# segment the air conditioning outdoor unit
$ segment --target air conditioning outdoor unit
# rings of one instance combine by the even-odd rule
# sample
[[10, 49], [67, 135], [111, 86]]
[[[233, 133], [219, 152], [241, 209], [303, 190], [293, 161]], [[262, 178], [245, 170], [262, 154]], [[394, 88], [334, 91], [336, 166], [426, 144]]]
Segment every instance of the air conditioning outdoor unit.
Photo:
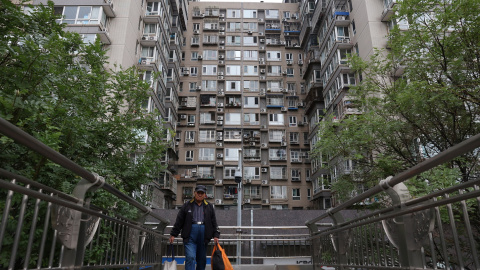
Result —
[[284, 71], [283, 70], [282, 75], [287, 75], [287, 73], [288, 72]]
[[224, 31], [226, 29], [223, 27], [219, 27], [219, 31]]
[[288, 111], [287, 110], [287, 108], [285, 107], [281, 107], [281, 111], [284, 112]]
[[303, 65], [303, 60], [299, 60], [298, 63], [298, 65]]
[[220, 76], [223, 76], [225, 74], [222, 72], [218, 72], [219, 77]]
[[199, 34], [201, 32], [198, 30], [194, 30], [193, 33], [195, 34]]
[[224, 119], [224, 117], [222, 116], [217, 116], [217, 120], [220, 121]]
[[223, 111], [223, 108], [217, 108], [217, 112], [218, 112], [221, 113], [219, 112], [223, 113], [224, 109]]
[[219, 59], [222, 59], [220, 60], [224, 59], [224, 55], [219, 55]]
[[268, 172], [268, 168], [261, 168], [261, 172], [263, 173], [267, 173]]
[[262, 129], [266, 129], [268, 127], [266, 125], [262, 125], [261, 127]]
[[[224, 92], [222, 91], [218, 91], [218, 96], [224, 96]], [[222, 104], [223, 104], [223, 103], [222, 102]], [[223, 108], [223, 105], [222, 106]], [[219, 107], [220, 107], [220, 106], [219, 105]]]
[[176, 146], [179, 146], [179, 142], [177, 140], [175, 143]]
[[222, 153], [218, 153], [220, 154], [217, 154], [217, 158], [223, 158], [223, 154]]
[[264, 36], [264, 33], [263, 32], [259, 32], [259, 36]]
[[224, 202], [220, 199], [216, 199], [215, 202], [216, 205], [222, 205], [223, 203]]
[[249, 199], [244, 199], [244, 203], [250, 203], [251, 200]]
[[264, 108], [261, 108], [260, 111], [260, 113], [265, 113], [268, 111]]
[[269, 204], [269, 199], [265, 199], [261, 201], [263, 202], [261, 203], [265, 204]]
[[183, 73], [183, 75], [188, 76], [190, 74], [189, 70], [184, 70]]
[[224, 64], [224, 61], [223, 60], [219, 60], [219, 64], [222, 65]]
[[287, 142], [283, 142], [282, 141], [281, 146], [287, 146]]
[[217, 125], [223, 125], [223, 121], [217, 121]]
[[248, 31], [248, 33], [250, 36], [253, 32], [252, 31]]
[[264, 74], [265, 73], [265, 69], [260, 69], [260, 73]]
[[187, 115], [183, 114], [179, 116], [181, 117], [179, 118], [183, 119], [187, 119]]
[[263, 148], [267, 148], [267, 144], [266, 143], [262, 143], [261, 146]]
[[250, 145], [251, 146], [255, 146], [255, 142], [250, 142], [249, 146]]
[[222, 185], [223, 184], [223, 180], [221, 179], [217, 179], [216, 181], [215, 179], [215, 184], [218, 185]]
[[262, 180], [262, 185], [268, 185], [268, 180]]
[[[218, 102], [217, 107], [222, 108], [224, 107], [224, 103], [219, 103]], [[223, 92], [222, 91], [222, 93], [223, 93]]]
[[219, 44], [224, 45], [225, 43], [225, 41], [223, 40], [219, 42], [221, 43]]
[[221, 161], [216, 161], [216, 165], [218, 166], [222, 166], [223, 164], [223, 162]]
[[216, 145], [218, 147], [223, 147], [223, 143], [219, 142], [217, 142]]
[[265, 39], [260, 39], [260, 43], [265, 43]]
[[258, 20], [259, 22], [263, 22], [265, 20], [263, 18], [259, 18]]

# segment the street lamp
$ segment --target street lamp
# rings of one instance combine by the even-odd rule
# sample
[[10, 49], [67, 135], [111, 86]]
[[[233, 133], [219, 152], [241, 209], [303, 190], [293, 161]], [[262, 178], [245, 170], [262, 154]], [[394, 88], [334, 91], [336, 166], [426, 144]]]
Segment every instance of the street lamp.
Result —
[[[235, 181], [238, 185], [237, 190], [238, 190], [237, 203], [237, 233], [240, 237], [241, 232], [241, 207], [243, 201], [242, 194], [242, 187], [243, 167], [243, 163], [242, 165], [243, 158], [242, 149], [239, 149], [239, 161], [238, 166], [235, 172]], [[241, 251], [241, 241], [237, 241], [237, 265], [240, 265]], [[241, 238], [239, 237], [238, 237], [239, 240]]]

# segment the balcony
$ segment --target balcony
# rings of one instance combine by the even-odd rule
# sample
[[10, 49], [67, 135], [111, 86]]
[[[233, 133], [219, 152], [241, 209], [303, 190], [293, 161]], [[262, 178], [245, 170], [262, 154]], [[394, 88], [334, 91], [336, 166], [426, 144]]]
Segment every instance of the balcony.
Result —
[[148, 33], [144, 33], [141, 39], [140, 44], [143, 46], [151, 47], [155, 46], [158, 40], [158, 36], [156, 34]]

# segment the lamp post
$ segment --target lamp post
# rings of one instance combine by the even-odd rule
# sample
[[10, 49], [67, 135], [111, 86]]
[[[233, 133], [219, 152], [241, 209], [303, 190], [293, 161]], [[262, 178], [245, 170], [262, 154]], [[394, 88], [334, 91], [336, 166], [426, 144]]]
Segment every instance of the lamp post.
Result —
[[[242, 189], [243, 167], [243, 158], [242, 149], [239, 149], [239, 161], [237, 169], [235, 172], [235, 181], [238, 185], [237, 190], [238, 190], [237, 203], [237, 229], [238, 239], [240, 239], [240, 235], [242, 231], [240, 227], [241, 227], [242, 222], [241, 221], [241, 206], [243, 201], [242, 194]], [[237, 241], [237, 265], [241, 264], [240, 260], [241, 256], [241, 241]]]

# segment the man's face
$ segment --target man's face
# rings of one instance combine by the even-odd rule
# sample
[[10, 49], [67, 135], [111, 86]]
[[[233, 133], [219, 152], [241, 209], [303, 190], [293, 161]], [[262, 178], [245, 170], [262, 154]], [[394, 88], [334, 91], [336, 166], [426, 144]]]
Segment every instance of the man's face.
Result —
[[198, 202], [203, 201], [205, 198], [205, 193], [202, 191], [196, 191], [195, 194], [195, 200]]

